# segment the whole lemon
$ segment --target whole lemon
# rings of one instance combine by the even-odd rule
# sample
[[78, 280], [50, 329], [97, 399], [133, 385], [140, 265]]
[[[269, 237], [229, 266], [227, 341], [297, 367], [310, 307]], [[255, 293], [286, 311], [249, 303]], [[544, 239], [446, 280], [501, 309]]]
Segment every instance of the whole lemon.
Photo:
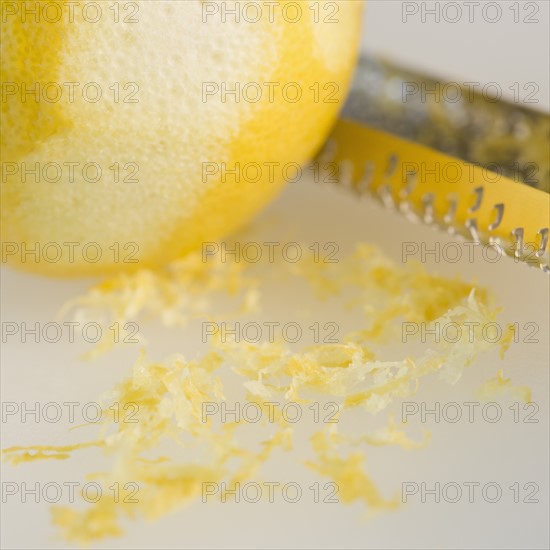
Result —
[[344, 100], [354, 65], [360, 31], [362, 1], [147, 1], [87, 2], [2, 0], [2, 261], [30, 271], [59, 276], [88, 276], [163, 264], [239, 228], [275, 196], [285, 182], [297, 180], [305, 163], [321, 145]]

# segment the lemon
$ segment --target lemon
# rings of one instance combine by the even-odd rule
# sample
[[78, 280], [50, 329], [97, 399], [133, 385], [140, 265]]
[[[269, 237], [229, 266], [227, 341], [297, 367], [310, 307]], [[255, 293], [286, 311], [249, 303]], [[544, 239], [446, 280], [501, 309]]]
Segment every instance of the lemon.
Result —
[[321, 145], [344, 100], [354, 66], [360, 30], [361, 1], [237, 2], [202, 1], [70, 2], [2, 1], [2, 261], [23, 269], [56, 276], [86, 276], [162, 265], [242, 226], [277, 194], [286, 182], [295, 181], [316, 149]]

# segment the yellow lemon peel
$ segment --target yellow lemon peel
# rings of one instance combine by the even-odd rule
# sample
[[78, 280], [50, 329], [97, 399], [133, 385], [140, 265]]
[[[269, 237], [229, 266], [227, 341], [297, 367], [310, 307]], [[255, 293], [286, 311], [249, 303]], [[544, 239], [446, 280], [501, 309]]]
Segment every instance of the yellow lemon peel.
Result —
[[[219, 12], [209, 16], [199, 0], [154, 2], [134, 0], [131, 24], [118, 24], [104, 7], [99, 21], [90, 24], [84, 14], [85, 2], [18, 0], [3, 15], [1, 30], [2, 54], [1, 81], [8, 84], [1, 108], [2, 160], [15, 169], [2, 184], [2, 237], [18, 249], [7, 258], [14, 267], [54, 276], [83, 276], [104, 275], [162, 265], [242, 227], [277, 195], [289, 178], [284, 172], [289, 165], [304, 166], [324, 142], [345, 100], [359, 49], [362, 1], [333, 0], [338, 12], [338, 21], [315, 20], [314, 3], [307, 3], [298, 19], [290, 22], [281, 12], [287, 0], [280, 4], [274, 17], [264, 8], [257, 22], [227, 20]], [[79, 244], [75, 255], [65, 249], [58, 261], [30, 261], [26, 258], [27, 242], [43, 251], [50, 243]], [[101, 254], [92, 262], [81, 252], [88, 243], [97, 244]], [[61, 13], [60, 19], [34, 18], [36, 5], [40, 12]], [[59, 175], [43, 174], [50, 163], [58, 168]], [[87, 174], [87, 163], [97, 166], [98, 176]], [[227, 4], [238, 11], [243, 2], [230, 0]], [[245, 170], [247, 166], [258, 167], [257, 176]], [[25, 173], [38, 165], [36, 178]]]
[[[186, 326], [193, 318], [205, 318], [212, 320], [256, 312], [259, 307], [259, 281], [248, 272], [245, 264], [232, 261], [224, 262], [218, 257], [204, 262], [200, 252], [194, 252], [182, 259], [171, 263], [165, 269], [153, 270], [142, 270], [132, 274], [121, 274], [105, 280], [89, 289], [87, 293], [68, 302], [60, 311], [59, 317], [71, 316], [81, 326], [91, 320], [102, 323], [102, 336], [98, 344], [84, 355], [83, 359], [93, 359], [115, 347], [121, 340], [109, 327], [115, 324], [122, 327], [138, 318], [159, 318], [166, 326]], [[234, 297], [234, 309], [214, 316], [213, 307], [216, 303], [216, 296], [221, 295]], [[140, 340], [144, 341], [141, 334], [135, 334]]]
[[399, 506], [399, 499], [395, 497], [389, 500], [384, 498], [376, 486], [364, 471], [364, 454], [359, 452], [351, 453], [345, 458], [340, 457], [335, 451], [335, 447], [325, 433], [319, 432], [312, 437], [312, 444], [317, 456], [317, 461], [307, 461], [307, 466], [322, 475], [330, 478], [335, 482], [339, 490], [339, 495], [344, 503], [350, 503], [360, 499], [364, 501], [372, 509], [378, 510], [383, 509], [393, 509]]
[[517, 386], [513, 384], [511, 378], [505, 378], [502, 369], [499, 369], [496, 376], [486, 381], [476, 392], [477, 397], [482, 400], [490, 400], [496, 398], [508, 396], [526, 403], [532, 402], [532, 393], [530, 388], [526, 386]]

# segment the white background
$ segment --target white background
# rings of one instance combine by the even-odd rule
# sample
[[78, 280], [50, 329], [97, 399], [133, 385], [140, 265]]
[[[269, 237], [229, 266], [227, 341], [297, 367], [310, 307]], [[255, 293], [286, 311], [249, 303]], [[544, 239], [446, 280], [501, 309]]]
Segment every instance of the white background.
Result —
[[[365, 30], [362, 43], [365, 50], [384, 56], [405, 66], [438, 76], [452, 82], [478, 82], [482, 85], [493, 81], [500, 86], [504, 96], [513, 99], [513, 92], [508, 88], [518, 82], [520, 87], [533, 81], [541, 89], [536, 96], [538, 103], [529, 106], [547, 111], [550, 105], [550, 39], [548, 30], [550, 2], [546, 1], [531, 2], [523, 0], [516, 2], [511, 0], [459, 2], [442, 1], [412, 2], [397, 0], [368, 0], [365, 16]], [[519, 3], [519, 14], [511, 9]], [[439, 17], [439, 23], [432, 14], [434, 10]], [[499, 7], [487, 8], [488, 3]], [[527, 23], [536, 19], [538, 23]]]

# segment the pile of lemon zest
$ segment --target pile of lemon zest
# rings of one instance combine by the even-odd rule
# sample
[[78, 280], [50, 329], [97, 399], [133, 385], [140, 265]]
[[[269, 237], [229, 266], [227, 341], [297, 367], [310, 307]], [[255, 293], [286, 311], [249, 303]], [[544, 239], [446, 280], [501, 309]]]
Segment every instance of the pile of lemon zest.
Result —
[[116, 513], [112, 510], [116, 507], [116, 503], [103, 503], [99, 506], [95, 506], [90, 508], [83, 513], [67, 507], [61, 507], [57, 506], [52, 508], [52, 523], [59, 528], [62, 536], [65, 540], [74, 542], [82, 546], [88, 546], [91, 541], [97, 540], [108, 537], [114, 537], [121, 536], [123, 532], [118, 523], [118, 519]]
[[363, 465], [365, 459], [363, 453], [358, 452], [352, 453], [344, 458], [336, 454], [334, 442], [330, 441], [325, 432], [316, 432], [311, 439], [317, 460], [305, 462], [307, 466], [321, 475], [330, 479], [335, 483], [338, 489], [338, 498], [345, 503], [350, 503], [362, 499], [370, 508], [378, 510], [385, 509], [389, 510], [397, 508], [400, 504], [397, 496], [391, 499], [387, 499], [382, 496], [376, 485], [365, 472]]
[[[247, 266], [232, 259], [228, 261], [215, 257], [204, 261], [200, 252], [189, 253], [184, 259], [174, 261], [162, 270], [139, 270], [132, 274], [121, 273], [94, 286], [87, 293], [72, 300], [64, 305], [59, 314], [63, 318], [69, 316], [81, 326], [90, 321], [99, 322], [102, 327], [101, 338], [94, 348], [84, 354], [82, 359], [93, 359], [110, 350], [124, 339], [123, 329], [126, 323], [142, 318], [159, 318], [166, 326], [185, 326], [191, 319], [208, 317], [212, 320], [217, 318], [212, 312], [216, 294], [220, 293], [238, 298], [233, 311], [224, 313], [224, 318], [257, 312], [260, 306], [259, 281], [246, 272]], [[131, 337], [143, 342], [143, 336], [138, 333]], [[118, 331], [108, 329], [114, 325], [118, 325]]]
[[505, 335], [501, 342], [500, 347], [500, 352], [499, 354], [501, 359], [503, 359], [505, 354], [508, 350], [514, 339], [516, 335], [516, 328], [514, 324], [507, 324]]
[[[425, 273], [420, 266], [399, 269], [375, 248], [361, 244], [350, 258], [338, 264], [321, 264], [290, 267], [293, 273], [302, 275], [326, 297], [354, 292], [353, 307], [360, 305], [367, 316], [367, 326], [344, 337], [343, 343], [311, 346], [295, 353], [281, 342], [250, 344], [213, 338], [212, 351], [197, 360], [189, 361], [179, 355], [160, 362], [149, 362], [143, 352], [134, 365], [131, 376], [119, 383], [105, 399], [100, 442], [55, 448], [53, 455], [38, 447], [12, 447], [3, 453], [14, 463], [43, 458], [65, 458], [84, 446], [102, 446], [113, 463], [109, 472], [96, 475], [107, 490], [114, 482], [129, 481], [139, 484], [138, 503], [115, 502], [106, 497], [84, 512], [56, 508], [53, 519], [67, 539], [82, 543], [122, 533], [119, 527], [121, 516], [155, 518], [199, 497], [202, 483], [228, 480], [228, 487], [253, 478], [275, 450], [291, 451], [294, 429], [281, 411], [287, 402], [309, 403], [313, 396], [339, 401], [340, 408], [333, 418], [341, 418], [349, 409], [360, 406], [372, 414], [387, 408], [395, 399], [415, 394], [423, 377], [438, 374], [453, 384], [478, 355], [497, 346], [483, 338], [481, 327], [496, 318], [497, 309], [489, 307], [487, 294], [475, 286]], [[213, 291], [234, 295], [245, 292], [245, 310], [258, 306], [257, 285], [245, 270], [246, 265], [223, 264], [213, 267], [203, 263], [198, 254], [175, 263], [162, 273], [147, 271], [121, 276], [103, 283], [75, 302], [79, 316], [89, 318], [92, 312], [103, 308], [121, 322], [139, 315], [158, 317], [166, 324], [185, 324], [191, 317], [216, 318], [206, 308]], [[421, 441], [413, 441], [391, 417], [387, 427], [356, 437], [338, 433], [334, 424], [329, 432], [314, 434], [312, 441], [317, 460], [308, 462], [307, 466], [337, 483], [342, 502], [364, 501], [371, 510], [396, 508], [399, 500], [384, 498], [363, 467], [364, 457], [360, 451], [342, 457], [337, 449], [341, 444], [377, 446], [395, 445], [408, 450], [424, 447], [430, 439], [426, 433]], [[251, 450], [238, 443], [236, 435], [246, 423], [241, 420], [225, 424], [216, 432], [212, 422], [201, 417], [204, 402], [221, 403], [226, 399], [218, 370], [224, 365], [242, 377], [248, 400], [267, 410], [267, 402], [277, 402], [269, 408], [277, 430]], [[465, 329], [457, 342], [441, 341], [418, 357], [390, 361], [378, 359], [371, 345], [395, 334], [396, 326], [400, 320], [426, 322], [431, 330], [450, 322], [466, 327], [473, 324], [472, 333]], [[155, 457], [148, 456], [166, 442], [172, 442], [184, 450], [196, 450], [202, 457], [182, 463], [175, 452]], [[121, 412], [130, 405], [137, 407], [131, 420], [115, 422], [108, 413], [115, 402]], [[509, 385], [501, 376], [497, 385]]]
[[424, 448], [430, 443], [432, 436], [430, 432], [424, 430], [422, 439], [418, 441], [412, 439], [402, 430], [398, 426], [392, 413], [389, 418], [386, 426], [377, 430], [372, 434], [368, 434], [357, 437], [342, 434], [338, 432], [337, 424], [333, 424], [330, 431], [331, 435], [331, 440], [341, 444], [347, 444], [356, 447], [362, 444], [379, 447], [395, 445], [407, 450], [419, 449]]
[[72, 452], [78, 450], [91, 447], [104, 447], [104, 441], [90, 441], [69, 445], [44, 445], [22, 446], [13, 446], [2, 450], [2, 460], [15, 465], [25, 462], [48, 459], [63, 460], [69, 458]]

